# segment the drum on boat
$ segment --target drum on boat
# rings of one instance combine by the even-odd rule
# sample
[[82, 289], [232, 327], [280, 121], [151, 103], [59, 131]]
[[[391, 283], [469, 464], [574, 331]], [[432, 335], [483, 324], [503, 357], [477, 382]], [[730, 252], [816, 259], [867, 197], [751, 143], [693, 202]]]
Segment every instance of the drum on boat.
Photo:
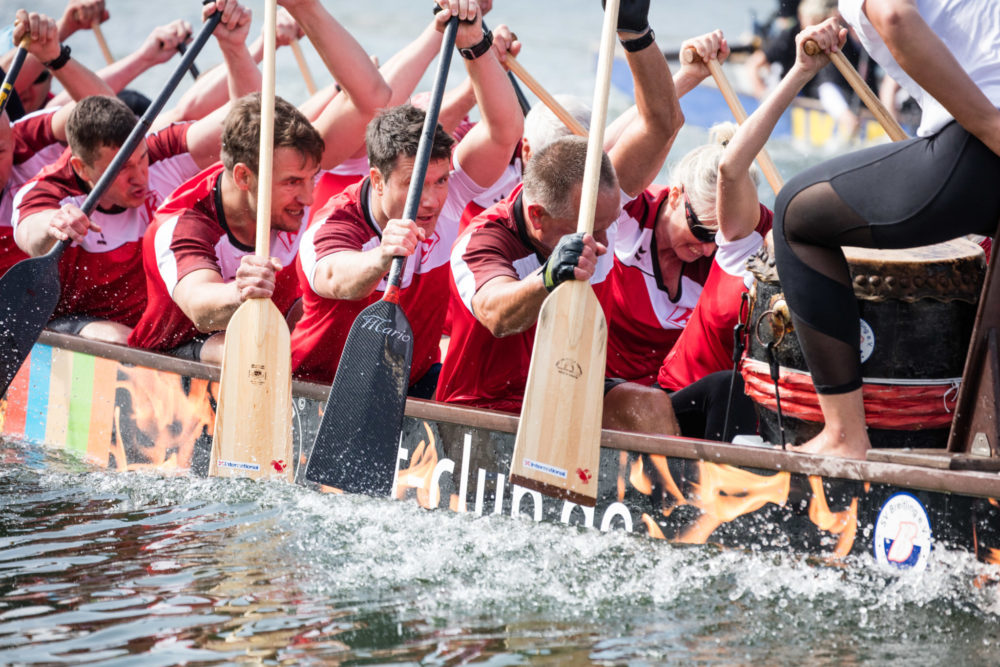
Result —
[[[861, 316], [861, 354], [865, 404], [870, 438], [874, 447], [945, 447], [971, 334], [985, 270], [985, 254], [978, 244], [963, 238], [935, 245], [903, 250], [844, 248]], [[821, 430], [822, 416], [776, 272], [774, 261], [765, 246], [749, 263], [755, 281], [749, 295], [750, 302], [746, 322], [747, 347], [741, 366], [746, 388], [759, 414], [761, 435], [769, 442], [781, 442], [777, 409], [780, 404], [785, 442], [795, 445], [807, 441]], [[772, 353], [778, 367], [778, 391], [772, 376]]]

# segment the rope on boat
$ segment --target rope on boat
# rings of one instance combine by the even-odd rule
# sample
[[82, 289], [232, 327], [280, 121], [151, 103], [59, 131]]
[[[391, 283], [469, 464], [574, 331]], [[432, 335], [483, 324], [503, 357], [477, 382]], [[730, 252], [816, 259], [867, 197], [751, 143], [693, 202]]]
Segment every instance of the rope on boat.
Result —
[[[892, 430], [915, 430], [948, 427], [951, 423], [961, 378], [915, 380], [909, 379], [864, 378], [863, 393], [867, 424], [871, 427]], [[781, 392], [780, 406], [783, 413], [804, 420], [823, 423], [823, 418], [810, 374], [800, 370], [781, 367], [776, 388], [771, 379], [770, 366], [765, 362], [744, 356], [741, 367], [746, 393], [755, 403], [776, 412], [778, 408], [777, 390]]]

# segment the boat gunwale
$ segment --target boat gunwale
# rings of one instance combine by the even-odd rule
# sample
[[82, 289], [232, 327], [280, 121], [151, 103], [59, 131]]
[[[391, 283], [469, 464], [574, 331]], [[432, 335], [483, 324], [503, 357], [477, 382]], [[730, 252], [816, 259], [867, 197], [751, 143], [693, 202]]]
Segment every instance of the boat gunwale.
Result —
[[[610, 449], [744, 467], [760, 468], [783, 472], [882, 484], [923, 491], [950, 493], [988, 498], [1000, 498], [1000, 473], [971, 470], [955, 470], [893, 462], [845, 459], [783, 450], [778, 448], [718, 442], [674, 436], [657, 436], [605, 429], [602, 433], [601, 446]], [[158, 352], [84, 339], [77, 336], [44, 331], [38, 343], [125, 363], [212, 381], [219, 381], [219, 368], [213, 365], [180, 359]], [[405, 415], [412, 418], [445, 422], [512, 434], [516, 432], [518, 419], [516, 415], [497, 411], [409, 398], [406, 403]], [[293, 396], [326, 402], [330, 386], [295, 380], [293, 384]]]

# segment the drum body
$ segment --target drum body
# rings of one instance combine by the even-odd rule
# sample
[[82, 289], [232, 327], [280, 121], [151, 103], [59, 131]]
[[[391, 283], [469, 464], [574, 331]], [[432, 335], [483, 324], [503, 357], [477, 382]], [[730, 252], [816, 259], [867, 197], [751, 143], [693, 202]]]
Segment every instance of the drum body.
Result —
[[[866, 389], [866, 407], [868, 411], [868, 383], [902, 387], [931, 385], [945, 388], [942, 404], [953, 405], [963, 371], [985, 269], [985, 254], [977, 244], [963, 238], [940, 244], [905, 250], [879, 250], [845, 248], [861, 319], [861, 367]], [[768, 364], [767, 344], [773, 341], [776, 360], [783, 369], [808, 371], [784, 299], [773, 261], [765, 247], [749, 264], [756, 281], [751, 289], [746, 358]], [[949, 429], [947, 425], [930, 428], [907, 427], [873, 428], [870, 419], [869, 434], [873, 447], [946, 447]], [[822, 423], [801, 419], [786, 413], [782, 416], [786, 442], [799, 445], [819, 433]], [[755, 399], [762, 437], [773, 443], [780, 442], [776, 410]]]

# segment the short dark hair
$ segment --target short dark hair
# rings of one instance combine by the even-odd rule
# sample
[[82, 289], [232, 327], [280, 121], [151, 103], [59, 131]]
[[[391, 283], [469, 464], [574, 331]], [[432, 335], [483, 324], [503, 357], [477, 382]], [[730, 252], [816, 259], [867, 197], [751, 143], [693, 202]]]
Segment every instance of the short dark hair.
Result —
[[[530, 200], [543, 206], [553, 217], [572, 218], [577, 215], [573, 195], [582, 184], [586, 161], [588, 139], [583, 137], [567, 136], [554, 141], [532, 155], [525, 168], [523, 179], [523, 190]], [[618, 187], [617, 178], [608, 155], [602, 152], [599, 186], [601, 190]]]
[[[241, 98], [235, 102], [225, 118], [222, 139], [221, 159], [226, 170], [232, 171], [236, 164], [243, 163], [256, 175], [259, 169], [261, 109], [260, 93], [252, 93]], [[273, 149], [284, 148], [293, 148], [317, 164], [321, 162], [325, 147], [324, 141], [312, 124], [295, 106], [279, 97], [275, 97], [275, 112]]]
[[[385, 178], [389, 178], [399, 156], [416, 157], [426, 113], [410, 104], [404, 104], [380, 111], [368, 124], [366, 132], [366, 141], [369, 163], [379, 171]], [[438, 123], [435, 131], [431, 151], [431, 159], [450, 159], [452, 149], [455, 141]]]
[[116, 97], [104, 96], [90, 96], [79, 101], [71, 112], [66, 125], [67, 140], [73, 154], [88, 165], [93, 165], [101, 147], [119, 148], [123, 146], [137, 123], [137, 118], [127, 105]]

